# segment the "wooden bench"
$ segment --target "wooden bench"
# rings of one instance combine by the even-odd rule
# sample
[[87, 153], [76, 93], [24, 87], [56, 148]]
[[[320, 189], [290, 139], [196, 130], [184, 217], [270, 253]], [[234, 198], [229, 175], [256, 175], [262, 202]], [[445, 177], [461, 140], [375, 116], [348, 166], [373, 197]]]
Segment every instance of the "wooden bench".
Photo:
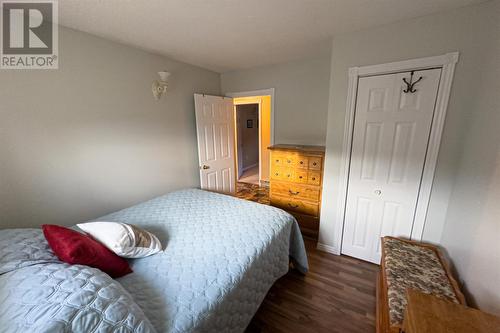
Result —
[[409, 289], [407, 293], [407, 298], [408, 304], [406, 308], [403, 329], [405, 333], [473, 333], [500, 333], [500, 318], [482, 311], [446, 301], [428, 294], [421, 293], [417, 291]]
[[407, 289], [412, 289], [428, 294], [459, 304], [466, 305], [465, 299], [456, 281], [453, 277], [447, 263], [436, 246], [392, 237], [382, 237], [382, 251], [381, 268], [377, 285], [377, 333], [398, 333], [402, 331], [404, 312], [407, 304], [406, 295]]

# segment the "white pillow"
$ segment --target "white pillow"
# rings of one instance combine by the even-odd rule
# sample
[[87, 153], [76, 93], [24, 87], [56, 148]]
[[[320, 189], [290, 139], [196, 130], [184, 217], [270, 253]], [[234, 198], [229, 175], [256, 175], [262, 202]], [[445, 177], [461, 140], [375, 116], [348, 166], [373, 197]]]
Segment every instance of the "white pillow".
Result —
[[80, 229], [89, 234], [119, 256], [127, 258], [142, 258], [160, 252], [162, 249], [161, 243], [155, 235], [136, 226], [123, 223], [113, 222], [91, 222], [87, 223], [76, 224]]

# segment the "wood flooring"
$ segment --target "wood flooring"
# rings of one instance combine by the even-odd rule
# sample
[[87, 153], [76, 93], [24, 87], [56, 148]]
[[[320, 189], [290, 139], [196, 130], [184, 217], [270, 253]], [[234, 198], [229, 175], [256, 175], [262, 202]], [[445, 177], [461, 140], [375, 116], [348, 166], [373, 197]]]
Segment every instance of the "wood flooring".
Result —
[[293, 270], [276, 282], [267, 295], [263, 303], [247, 328], [246, 333], [272, 332], [279, 333], [307, 333], [312, 332], [367, 333], [375, 332], [376, 278], [379, 266], [344, 256], [337, 256], [320, 251], [315, 248], [316, 242], [310, 239], [305, 239], [310, 267], [310, 271], [304, 276]]
[[[345, 256], [339, 256], [316, 250], [316, 240], [305, 238], [310, 270], [305, 276], [293, 270], [277, 281], [270, 290], [258, 311], [247, 328], [246, 333], [313, 333], [329, 332], [334, 333], [375, 333], [376, 279], [380, 266]], [[243, 199], [269, 204], [269, 197], [268, 188], [250, 184], [238, 183], [236, 196]]]

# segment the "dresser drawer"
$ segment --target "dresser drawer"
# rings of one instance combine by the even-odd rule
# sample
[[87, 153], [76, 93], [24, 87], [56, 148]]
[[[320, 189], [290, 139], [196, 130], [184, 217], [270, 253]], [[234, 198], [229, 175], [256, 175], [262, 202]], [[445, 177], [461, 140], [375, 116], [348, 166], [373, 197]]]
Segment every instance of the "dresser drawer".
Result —
[[289, 154], [284, 155], [283, 160], [283, 166], [286, 167], [290, 168], [295, 167], [296, 161], [297, 161], [297, 157], [296, 154], [291, 153]]
[[273, 167], [272, 171], [271, 172], [271, 179], [276, 180], [280, 180], [293, 182], [295, 179], [295, 170], [290, 168], [277, 167]]
[[279, 180], [283, 179], [284, 171], [284, 169], [279, 167], [273, 166], [271, 173], [271, 179], [275, 180]]
[[275, 196], [271, 195], [270, 200], [272, 205], [283, 209], [299, 213], [315, 216], [319, 216], [319, 203], [312, 203], [304, 201], [292, 199], [280, 196]]
[[286, 157], [282, 154], [276, 153], [272, 153], [271, 159], [271, 163], [272, 167], [282, 167], [283, 165], [283, 159]]
[[321, 172], [311, 171], [309, 171], [308, 174], [308, 178], [307, 183], [311, 185], [320, 185], [321, 183]]
[[318, 237], [319, 229], [319, 218], [315, 216], [307, 215], [302, 214], [294, 212], [290, 212], [296, 219], [299, 225], [300, 229], [302, 233], [303, 234], [310, 237], [316, 238]]
[[320, 157], [316, 157], [310, 156], [308, 159], [308, 166], [310, 170], [321, 170], [322, 166], [322, 158]]
[[296, 159], [295, 167], [299, 169], [307, 169], [308, 167], [308, 157], [306, 156], [298, 155]]
[[294, 169], [286, 168], [288, 169], [284, 169], [282, 180], [286, 181], [290, 181], [290, 182], [294, 181], [295, 177], [295, 171]]
[[301, 200], [306, 200], [318, 202], [320, 197], [320, 191], [319, 187], [314, 187], [301, 185], [290, 183], [274, 182], [276, 183], [272, 183], [270, 191], [271, 196], [281, 196], [286, 197], [290, 199]]
[[295, 176], [294, 181], [298, 183], [307, 184], [308, 174], [307, 170], [300, 169], [296, 169], [295, 172]]

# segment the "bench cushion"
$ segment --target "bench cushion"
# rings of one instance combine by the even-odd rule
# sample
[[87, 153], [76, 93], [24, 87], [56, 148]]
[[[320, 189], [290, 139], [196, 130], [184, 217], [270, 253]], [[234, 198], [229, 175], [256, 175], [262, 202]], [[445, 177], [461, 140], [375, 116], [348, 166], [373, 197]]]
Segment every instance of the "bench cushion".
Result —
[[402, 325], [405, 310], [407, 302], [406, 297], [406, 292], [407, 288], [413, 289], [445, 299], [455, 303], [460, 303], [455, 293], [454, 289], [446, 272], [436, 251], [431, 248], [393, 238], [386, 237], [383, 239], [384, 261], [384, 271], [387, 287], [390, 326], [398, 326]]

